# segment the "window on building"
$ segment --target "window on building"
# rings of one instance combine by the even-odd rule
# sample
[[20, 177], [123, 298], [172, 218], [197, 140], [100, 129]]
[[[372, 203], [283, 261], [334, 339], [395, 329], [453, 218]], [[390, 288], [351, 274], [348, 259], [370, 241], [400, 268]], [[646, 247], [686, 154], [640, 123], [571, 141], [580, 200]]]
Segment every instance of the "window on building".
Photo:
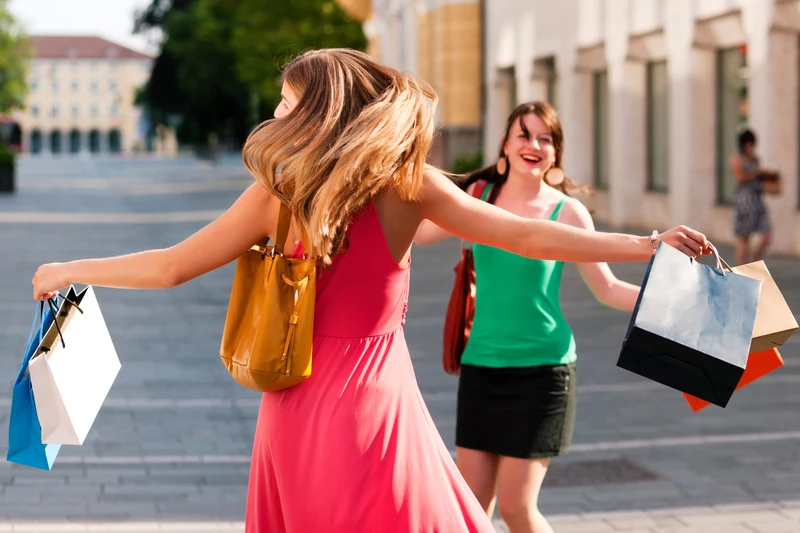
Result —
[[39, 109], [40, 108], [36, 105], [32, 105], [31, 108], [31, 115], [34, 117], [38, 117], [40, 112]]
[[81, 135], [80, 131], [76, 129], [72, 129], [69, 134], [69, 152], [75, 154], [80, 152], [82, 147], [81, 144]]
[[111, 79], [109, 83], [109, 87], [110, 91], [116, 91], [117, 89], [117, 82], [115, 79]]
[[41, 130], [36, 129], [31, 132], [30, 141], [30, 152], [36, 154], [40, 153], [43, 148], [43, 138]]
[[55, 80], [54, 79], [51, 83], [52, 92], [57, 93], [59, 89], [58, 82]]
[[72, 118], [78, 118], [79, 114], [79, 106], [77, 105], [73, 105], [72, 108]]
[[96, 105], [92, 105], [91, 108], [91, 117], [95, 118], [99, 116], [98, 106]]
[[600, 190], [609, 189], [610, 179], [610, 143], [608, 131], [609, 127], [609, 108], [610, 110], [608, 79], [607, 71], [600, 71], [593, 74], [593, 106], [594, 112], [593, 119], [594, 187]]
[[79, 88], [79, 84], [78, 80], [72, 80], [71, 86], [72, 92], [78, 92]]
[[742, 128], [746, 127], [748, 115], [747, 105], [746, 54], [744, 46], [730, 49], [717, 51], [717, 85], [716, 89], [717, 109], [717, 147], [716, 151], [717, 181], [717, 202], [724, 205], [732, 203], [736, 187], [736, 181], [730, 169], [730, 160], [732, 155], [738, 152], [737, 137]]
[[669, 94], [667, 66], [666, 61], [647, 63], [647, 129], [646, 133], [647, 141], [647, 187], [649, 191], [666, 192], [669, 187]]
[[58, 106], [53, 106], [51, 110], [51, 115], [53, 118], [57, 118], [59, 113], [59, 111]]
[[555, 62], [555, 58], [551, 57], [546, 60], [548, 75], [546, 86], [546, 97], [548, 102], [554, 109], [558, 110], [558, 89], [559, 85]]
[[53, 130], [50, 135], [50, 152], [56, 154], [61, 153], [62, 149], [62, 143], [61, 132], [58, 130]]
[[538, 87], [536, 99], [541, 98], [548, 102], [554, 109], [558, 110], [558, 80], [555, 60], [554, 56], [535, 60], [534, 64], [533, 81]]
[[94, 71], [97, 69], [98, 63], [97, 61], [91, 61], [90, 64], [90, 70]]
[[90, 130], [88, 139], [89, 151], [92, 153], [96, 153], [100, 152], [100, 131], [95, 129]]
[[108, 136], [108, 151], [112, 153], [117, 153], [121, 152], [121, 132], [116, 128], [109, 131]]
[[504, 114], [508, 115], [517, 104], [517, 82], [515, 68], [513, 67], [498, 70], [498, 81], [503, 90], [504, 97], [507, 98], [507, 104], [508, 111]]
[[110, 110], [110, 116], [112, 117], [116, 117], [118, 114], [118, 108], [117, 104], [112, 104]]
[[38, 79], [35, 79], [35, 78], [31, 80], [29, 84], [30, 91], [33, 92], [37, 91], [38, 87]]
[[97, 81], [93, 80], [90, 84], [90, 88], [93, 93], [96, 93], [98, 90], [98, 85]]

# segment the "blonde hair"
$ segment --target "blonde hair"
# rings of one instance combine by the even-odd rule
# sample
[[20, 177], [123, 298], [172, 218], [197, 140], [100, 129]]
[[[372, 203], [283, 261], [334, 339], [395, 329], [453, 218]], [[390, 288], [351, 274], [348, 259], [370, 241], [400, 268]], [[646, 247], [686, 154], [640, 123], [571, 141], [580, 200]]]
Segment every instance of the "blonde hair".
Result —
[[408, 74], [380, 65], [363, 53], [348, 49], [324, 49], [306, 52], [292, 61], [283, 71], [283, 80], [298, 96], [298, 103], [285, 117], [264, 121], [249, 135], [243, 150], [244, 163], [253, 175], [290, 208], [295, 218], [307, 233], [306, 251], [325, 265], [330, 265], [333, 256], [341, 249], [346, 228], [352, 216], [381, 191], [392, 186], [405, 201], [417, 200], [422, 183], [425, 162], [433, 140], [433, 115], [438, 98], [430, 86]]

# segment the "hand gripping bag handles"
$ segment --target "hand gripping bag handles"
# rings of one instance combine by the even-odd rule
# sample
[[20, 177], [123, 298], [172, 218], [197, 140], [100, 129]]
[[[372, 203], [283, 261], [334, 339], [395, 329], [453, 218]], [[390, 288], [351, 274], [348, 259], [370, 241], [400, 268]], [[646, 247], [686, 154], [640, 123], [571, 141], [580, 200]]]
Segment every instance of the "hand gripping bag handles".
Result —
[[[316, 261], [305, 257], [287, 257], [283, 250], [292, 216], [283, 202], [280, 209], [277, 235], [274, 246], [254, 246], [238, 258], [221, 344], [220, 355], [232, 377], [243, 386], [261, 392], [272, 392], [288, 388], [307, 379], [311, 373], [311, 365], [316, 284]], [[303, 241], [308, 243], [307, 235], [303, 230]]]
[[[473, 321], [475, 305], [476, 281], [472, 248], [462, 244], [461, 257], [455, 268], [455, 279], [449, 302], [445, 319], [443, 342], [443, 367], [446, 372], [452, 374], [459, 374], [462, 354], [469, 338]], [[486, 181], [481, 180], [475, 183], [472, 196], [480, 199], [487, 185]]]

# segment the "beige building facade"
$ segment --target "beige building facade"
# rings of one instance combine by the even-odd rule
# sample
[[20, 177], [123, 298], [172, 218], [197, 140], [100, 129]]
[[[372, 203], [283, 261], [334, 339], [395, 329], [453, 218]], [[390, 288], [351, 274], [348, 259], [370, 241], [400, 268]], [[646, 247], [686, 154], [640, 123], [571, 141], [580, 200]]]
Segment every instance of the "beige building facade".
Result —
[[134, 104], [136, 92], [149, 78], [153, 58], [98, 37], [86, 36], [34, 36], [34, 54], [29, 71], [29, 89], [25, 109], [14, 114], [22, 130], [22, 152], [40, 155], [126, 153], [144, 149], [144, 135], [141, 131], [141, 110]]

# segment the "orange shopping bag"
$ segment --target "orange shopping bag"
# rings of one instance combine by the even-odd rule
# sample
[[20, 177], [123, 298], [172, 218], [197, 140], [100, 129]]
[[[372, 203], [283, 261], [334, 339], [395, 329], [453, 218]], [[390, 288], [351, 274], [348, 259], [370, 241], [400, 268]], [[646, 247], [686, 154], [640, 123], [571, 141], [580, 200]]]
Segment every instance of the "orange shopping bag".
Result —
[[[783, 359], [776, 348], [772, 348], [762, 351], [750, 354], [743, 374], [739, 382], [736, 387], [737, 390], [773, 371], [784, 365]], [[697, 412], [711, 404], [699, 398], [683, 393], [693, 412]]]

